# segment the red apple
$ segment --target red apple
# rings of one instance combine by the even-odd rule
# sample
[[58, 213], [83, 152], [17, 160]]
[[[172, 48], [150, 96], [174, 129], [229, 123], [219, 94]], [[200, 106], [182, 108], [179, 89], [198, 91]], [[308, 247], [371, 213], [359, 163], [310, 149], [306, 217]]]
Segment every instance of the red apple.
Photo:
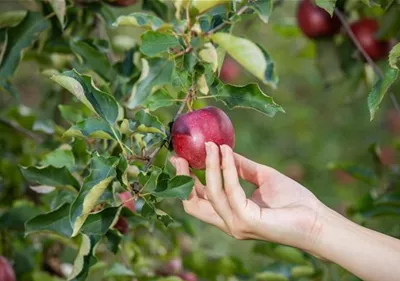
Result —
[[125, 234], [129, 232], [129, 225], [127, 219], [123, 217], [119, 217], [118, 221], [117, 222], [114, 226], [114, 228], [121, 232], [123, 234]]
[[222, 66], [221, 69], [219, 77], [224, 83], [232, 83], [236, 81], [240, 75], [240, 68], [237, 62], [230, 58], [228, 56], [224, 61]]
[[215, 107], [207, 107], [202, 109], [187, 113], [179, 116], [172, 126], [172, 142], [174, 150], [178, 156], [187, 160], [192, 168], [199, 169], [204, 169], [206, 156], [205, 145], [206, 142], [212, 142], [218, 145], [222, 145], [225, 144], [233, 148], [235, 141], [234, 128], [229, 118], [225, 113], [225, 112]]
[[387, 114], [387, 125], [390, 132], [394, 135], [400, 135], [400, 113], [396, 111], [398, 110], [392, 109], [394, 110], [390, 110]]
[[379, 28], [377, 20], [365, 18], [367, 19], [362, 19], [351, 24], [351, 29], [355, 36], [357, 40], [358, 40], [365, 51], [371, 58], [372, 60], [376, 61], [387, 57], [390, 51], [390, 42], [387, 40], [380, 40], [375, 37], [375, 35]]
[[170, 276], [179, 274], [182, 270], [183, 266], [182, 267], [182, 262], [181, 258], [177, 257], [170, 260], [160, 268], [157, 270], [156, 271], [157, 274], [163, 276]]
[[341, 184], [350, 184], [356, 181], [355, 180], [351, 175], [342, 170], [336, 170], [335, 173], [335, 177], [337, 181]]
[[330, 37], [334, 35], [340, 31], [341, 25], [339, 18], [335, 15], [331, 18], [330, 14], [323, 9], [319, 7], [311, 0], [301, 0], [297, 12], [297, 19], [299, 27], [304, 34], [308, 37], [313, 39], [317, 38], [326, 37]]
[[179, 277], [184, 281], [197, 281], [197, 277], [194, 273], [190, 272], [184, 272], [180, 274], [179, 273]]
[[119, 194], [120, 200], [126, 203], [123, 203], [123, 206], [127, 208], [133, 212], [135, 212], [136, 208], [134, 199], [131, 198], [133, 197], [131, 193], [132, 192], [127, 191]]
[[113, 5], [111, 6], [121, 7], [125, 7], [130, 6], [136, 3], [138, 1], [136, 0], [106, 0], [108, 4]]
[[379, 153], [379, 158], [381, 163], [386, 166], [391, 166], [395, 164], [396, 164], [396, 150], [393, 148], [389, 146], [383, 146], [385, 147], [381, 147]]
[[3, 281], [16, 281], [16, 277], [13, 269], [5, 257], [1, 256], [0, 257], [0, 280]]

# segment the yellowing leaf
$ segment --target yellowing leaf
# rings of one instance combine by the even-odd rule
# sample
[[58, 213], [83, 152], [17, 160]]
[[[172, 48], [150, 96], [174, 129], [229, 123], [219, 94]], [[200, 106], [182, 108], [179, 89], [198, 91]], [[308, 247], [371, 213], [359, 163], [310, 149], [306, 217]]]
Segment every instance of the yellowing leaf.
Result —
[[226, 50], [226, 52], [243, 66], [247, 70], [258, 78], [264, 83], [269, 85], [274, 88], [276, 88], [278, 82], [278, 78], [276, 74], [275, 65], [268, 54], [261, 47], [249, 40], [244, 38], [237, 37], [227, 33], [216, 33], [211, 36], [212, 40]]
[[213, 44], [211, 43], [207, 43], [203, 46], [205, 47], [199, 51], [199, 56], [203, 61], [211, 64], [214, 72], [217, 70], [218, 66], [218, 56], [217, 51]]

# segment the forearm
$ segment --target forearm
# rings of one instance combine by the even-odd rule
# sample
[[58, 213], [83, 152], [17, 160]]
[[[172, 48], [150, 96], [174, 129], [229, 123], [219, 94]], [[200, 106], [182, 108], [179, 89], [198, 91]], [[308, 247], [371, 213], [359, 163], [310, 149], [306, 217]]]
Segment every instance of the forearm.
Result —
[[340, 265], [357, 276], [366, 281], [391, 281], [399, 280], [400, 276], [400, 240], [391, 237], [374, 231], [358, 225], [354, 223], [328, 208], [325, 208], [321, 215], [322, 226], [321, 231], [318, 236], [316, 247], [316, 253], [324, 258]]

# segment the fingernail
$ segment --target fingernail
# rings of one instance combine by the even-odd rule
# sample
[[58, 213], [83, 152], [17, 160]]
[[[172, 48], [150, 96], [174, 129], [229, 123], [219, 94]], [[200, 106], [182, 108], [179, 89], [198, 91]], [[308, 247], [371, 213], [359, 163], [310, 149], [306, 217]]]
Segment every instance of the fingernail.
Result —
[[212, 151], [211, 150], [211, 143], [210, 142], [206, 142], [205, 145], [207, 155], [208, 153], [209, 155]]

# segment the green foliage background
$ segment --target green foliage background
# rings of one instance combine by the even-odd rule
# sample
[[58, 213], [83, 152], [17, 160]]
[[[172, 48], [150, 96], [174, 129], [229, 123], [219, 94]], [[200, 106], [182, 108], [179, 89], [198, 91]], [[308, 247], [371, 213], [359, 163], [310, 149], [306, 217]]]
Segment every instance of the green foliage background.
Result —
[[[267, 25], [253, 15], [243, 15], [232, 31], [235, 36], [243, 36], [265, 47], [275, 62], [280, 80], [277, 90], [263, 84], [244, 69], [235, 84], [259, 83], [262, 90], [285, 109], [285, 114], [278, 112], [273, 119], [250, 109], [227, 109], [223, 103], [206, 99], [194, 101], [193, 108], [200, 108], [210, 104], [223, 108], [232, 119], [236, 133], [236, 151], [255, 161], [271, 166], [289, 174], [294, 170], [301, 170], [297, 179], [315, 193], [323, 202], [360, 223], [400, 238], [400, 224], [397, 216], [400, 210], [398, 165], [394, 163], [388, 167], [381, 164], [379, 159], [380, 147], [390, 147], [397, 161], [398, 136], [389, 130], [388, 116], [393, 110], [388, 96], [384, 99], [372, 123], [367, 103], [367, 97], [377, 77], [372, 74], [371, 69], [359, 59], [352, 61], [354, 65], [340, 68], [337, 62], [346, 60], [337, 45], [343, 47], [343, 38], [314, 42], [304, 37], [297, 27], [295, 14], [297, 2], [288, 1], [275, 7]], [[91, 115], [86, 108], [78, 104], [72, 95], [62, 90], [49, 79], [56, 69], [62, 71], [74, 68], [91, 69], [71, 54], [57, 55], [46, 53], [46, 48], [58, 43], [50, 40], [52, 33], [41, 33], [34, 46], [37, 51], [28, 48], [10, 80], [1, 79], [0, 116], [8, 122], [2, 122], [0, 140], [0, 253], [12, 259], [19, 280], [64, 280], [50, 275], [47, 267], [53, 249], [62, 245], [55, 255], [57, 261], [72, 264], [84, 238], [77, 237], [70, 239], [46, 233], [24, 236], [24, 224], [27, 219], [52, 209], [51, 205], [70, 200], [68, 192], [61, 190], [56, 203], [50, 194], [40, 195], [30, 190], [19, 168], [53, 162], [44, 155], [60, 146], [62, 132], [70, 126], [59, 109], [59, 104], [71, 104], [80, 114], [71, 114], [70, 119]], [[321, 261], [290, 248], [252, 241], [236, 241], [215, 229], [185, 215], [178, 199], [168, 199], [161, 204], [162, 208], [179, 223], [166, 229], [158, 222], [146, 222], [124, 210], [132, 228], [130, 234], [122, 238], [114, 232], [107, 232], [108, 241], [121, 239], [120, 250], [115, 256], [111, 251], [102, 251], [87, 280], [131, 280], [135, 276], [140, 280], [168, 280], [153, 275], [155, 270], [173, 258], [182, 258], [185, 270], [195, 272], [203, 280], [290, 280], [358, 280], [337, 266]], [[92, 22], [90, 11], [82, 31], [83, 37], [109, 37], [113, 51], [119, 55], [140, 41], [141, 30], [129, 26], [113, 28], [101, 12]], [[360, 16], [376, 16], [384, 22], [397, 15], [377, 6], [370, 7], [358, 1], [352, 1], [351, 9], [356, 10]], [[61, 156], [70, 167], [84, 167], [89, 156], [80, 142], [73, 145], [74, 163], [66, 155]], [[141, 3], [127, 8], [106, 8], [114, 17], [144, 10]], [[165, 125], [174, 117], [179, 105], [155, 111]], [[115, 73], [102, 71], [100, 67], [89, 72], [96, 82], [115, 79]], [[0, 3], [0, 12], [25, 8], [18, 4]], [[335, 168], [340, 168], [359, 180], [343, 181]], [[163, 149], [154, 161], [161, 167], [170, 153]], [[9, 84], [21, 93], [19, 102], [12, 94]], [[56, 225], [70, 235], [68, 227], [62, 221]], [[400, 84], [397, 80], [392, 86], [392, 93], [400, 91]], [[97, 143], [96, 149], [101, 150], [108, 142]], [[382, 69], [387, 69], [387, 60], [378, 63]], [[51, 25], [57, 24], [57, 17], [51, 17]], [[37, 145], [37, 137], [44, 141], [42, 145]], [[44, 14], [52, 13], [47, 5]], [[394, 0], [393, 5], [398, 9], [399, 4]], [[250, 191], [252, 187], [245, 184], [246, 190]], [[295, 277], [296, 270], [301, 273]]]

